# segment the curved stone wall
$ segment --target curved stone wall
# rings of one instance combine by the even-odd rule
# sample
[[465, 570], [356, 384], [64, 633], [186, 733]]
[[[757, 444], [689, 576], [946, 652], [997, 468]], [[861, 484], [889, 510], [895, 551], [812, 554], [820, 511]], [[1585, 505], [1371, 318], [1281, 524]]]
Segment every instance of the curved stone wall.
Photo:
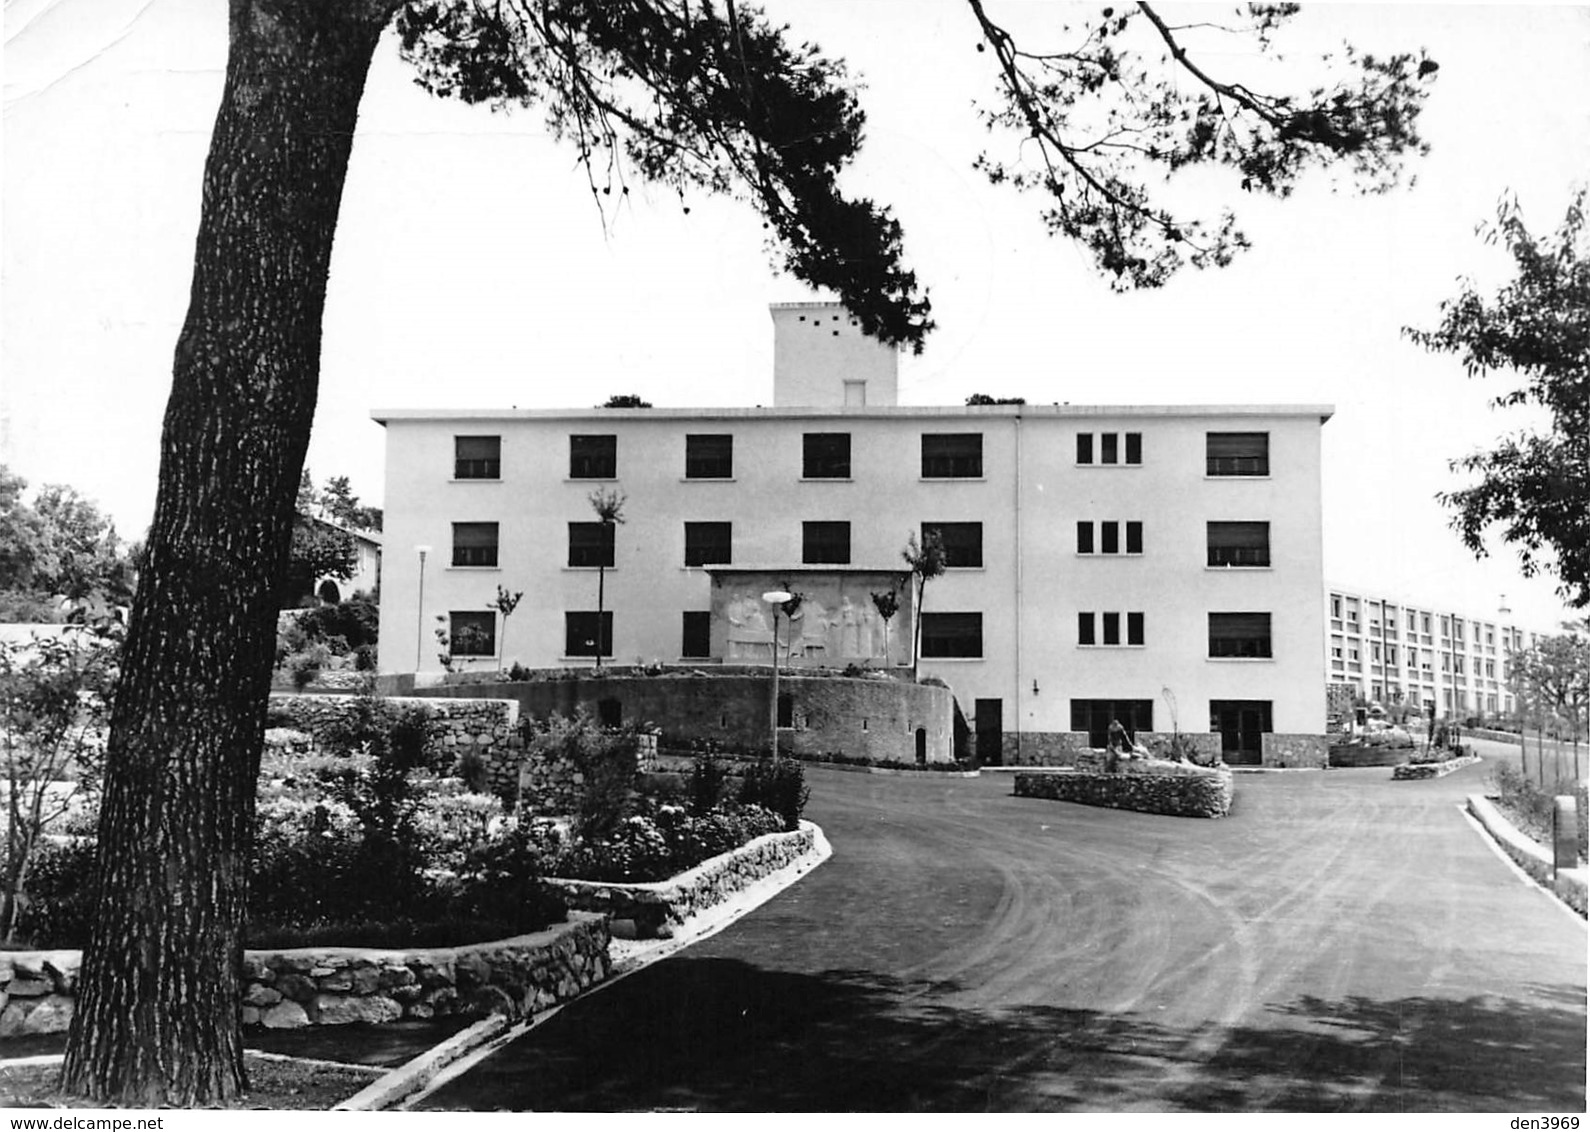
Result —
[[[572, 674], [564, 678], [516, 682], [454, 683], [412, 689], [411, 696], [444, 699], [477, 697], [517, 701], [521, 714], [544, 719], [555, 713], [570, 716], [582, 705], [595, 716], [616, 714], [622, 723], [647, 725], [661, 732], [664, 745], [712, 741], [727, 750], [760, 753], [770, 748], [771, 673], [766, 668], [711, 672], [696, 670], [655, 674]], [[882, 760], [917, 761], [917, 731], [921, 729], [927, 762], [953, 762], [953, 695], [947, 687], [883, 677], [844, 677], [785, 673], [779, 679], [780, 696], [788, 696], [790, 727], [779, 728], [780, 749], [791, 754], [820, 755], [833, 752]]]

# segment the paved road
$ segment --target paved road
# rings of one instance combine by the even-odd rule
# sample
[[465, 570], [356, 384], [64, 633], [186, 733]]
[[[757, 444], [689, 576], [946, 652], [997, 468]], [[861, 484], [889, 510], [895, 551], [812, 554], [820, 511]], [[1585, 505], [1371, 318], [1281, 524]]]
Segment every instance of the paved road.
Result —
[[1239, 776], [1235, 810], [1224, 821], [1178, 820], [1013, 797], [1007, 775], [935, 782], [815, 770], [809, 815], [823, 826], [836, 850], [829, 863], [725, 932], [574, 1005], [429, 1098], [428, 1107], [531, 1110], [1351, 1110], [1584, 1112], [1586, 1068], [1586, 933], [1582, 923], [1505, 867], [1458, 811], [1460, 797], [1483, 787], [1483, 765], [1434, 782], [1391, 783], [1386, 769]]

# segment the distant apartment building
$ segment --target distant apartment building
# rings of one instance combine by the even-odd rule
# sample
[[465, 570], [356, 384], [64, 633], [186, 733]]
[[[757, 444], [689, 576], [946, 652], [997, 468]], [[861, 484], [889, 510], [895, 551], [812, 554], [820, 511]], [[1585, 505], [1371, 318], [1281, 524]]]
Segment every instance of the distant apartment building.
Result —
[[[374, 411], [388, 433], [380, 662], [382, 672], [438, 673], [444, 656], [453, 667], [590, 666], [598, 654], [620, 664], [769, 664], [773, 629], [765, 591], [786, 589], [804, 595], [794, 623], [780, 626], [780, 651], [795, 665], [903, 667], [913, 658], [911, 593], [901, 555], [909, 536], [939, 535], [949, 556], [946, 575], [927, 584], [921, 621], [920, 673], [950, 685], [983, 761], [1033, 761], [1033, 752], [1068, 739], [1099, 745], [1112, 718], [1136, 732], [1218, 732], [1229, 761], [1276, 761], [1325, 732], [1320, 436], [1330, 406], [899, 406], [895, 352], [864, 338], [840, 308], [826, 304], [775, 305], [774, 394], [771, 408]], [[588, 499], [598, 489], [623, 493], [623, 523], [599, 523]], [[499, 587], [524, 597], [507, 620], [491, 608]], [[872, 597], [895, 592], [901, 611], [886, 622]]]
[[1515, 700], [1507, 685], [1510, 653], [1532, 647], [1538, 635], [1503, 621], [1498, 614], [1483, 615], [1334, 585], [1327, 588], [1327, 673], [1331, 683], [1352, 685], [1358, 697], [1387, 706], [1407, 703], [1439, 718], [1511, 715]]

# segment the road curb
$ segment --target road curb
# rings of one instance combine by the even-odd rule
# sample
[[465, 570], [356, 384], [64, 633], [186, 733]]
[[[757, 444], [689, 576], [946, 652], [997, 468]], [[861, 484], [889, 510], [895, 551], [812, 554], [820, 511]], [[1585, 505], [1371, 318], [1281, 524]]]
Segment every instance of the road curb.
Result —
[[1484, 796], [1471, 793], [1467, 798], [1466, 808], [1493, 842], [1538, 886], [1564, 903], [1582, 919], [1586, 918], [1587, 886], [1582, 869], [1554, 871], [1552, 859], [1547, 851], [1513, 825], [1499, 809]]
[[564, 1006], [604, 990], [622, 979], [719, 932], [799, 880], [830, 857], [833, 851], [822, 831], [815, 823], [803, 821], [800, 825], [813, 831], [813, 848], [794, 861], [679, 925], [671, 939], [648, 941], [638, 947], [626, 948], [623, 957], [615, 960], [609, 977], [566, 1002], [515, 1023], [502, 1014], [492, 1015], [459, 1032], [383, 1076], [334, 1107], [333, 1111], [379, 1111], [401, 1109], [413, 1104], [494, 1051], [556, 1015]]

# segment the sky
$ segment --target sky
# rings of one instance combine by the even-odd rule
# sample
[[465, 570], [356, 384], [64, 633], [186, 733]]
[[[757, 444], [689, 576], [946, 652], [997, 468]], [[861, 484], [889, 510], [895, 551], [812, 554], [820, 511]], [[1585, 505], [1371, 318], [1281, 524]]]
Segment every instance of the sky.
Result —
[[[768, 11], [848, 65], [862, 82], [868, 142], [845, 185], [891, 205], [904, 226], [907, 261], [930, 291], [939, 328], [921, 355], [901, 361], [902, 404], [959, 404], [972, 392], [1076, 404], [1333, 403], [1337, 412], [1323, 430], [1326, 579], [1485, 617], [1505, 598], [1516, 622], [1549, 631], [1566, 615], [1548, 578], [1523, 579], [1504, 544], [1477, 563], [1451, 531], [1435, 493], [1461, 486], [1447, 462], [1537, 420], [1489, 406], [1510, 379], [1467, 380], [1456, 358], [1425, 354], [1402, 337], [1403, 326], [1432, 326], [1463, 275], [1492, 288], [1506, 278], [1507, 257], [1474, 234], [1504, 192], [1515, 192], [1536, 232], [1558, 226], [1574, 184], [1590, 180], [1590, 8], [1564, 6], [1312, 5], [1280, 44], [1298, 57], [1352, 43], [1373, 52], [1426, 49], [1441, 67], [1419, 128], [1433, 148], [1410, 188], [1371, 198], [1309, 180], [1289, 201], [1235, 200], [1255, 247], [1222, 272], [1187, 272], [1159, 292], [1114, 294], [1077, 247], [1044, 233], [1037, 201], [988, 184], [971, 164], [988, 142], [972, 106], [993, 99], [994, 75], [963, 0], [774, 0]], [[771, 401], [771, 303], [821, 298], [772, 268], [758, 218], [742, 203], [636, 185], [618, 209], [598, 210], [570, 150], [551, 139], [535, 111], [504, 113], [437, 100], [417, 87], [390, 37], [381, 47], [364, 97], [332, 266], [317, 417], [308, 463], [317, 479], [346, 474], [365, 503], [383, 504], [384, 431], [369, 418], [376, 408], [593, 406], [613, 393], [637, 393], [660, 406], [737, 406]], [[224, 74], [227, 6], [210, 0], [6, 0], [0, 292], [0, 460], [36, 485], [67, 482], [102, 504], [125, 537], [141, 537], [154, 507], [160, 424], [190, 279], [202, 167]], [[1053, 44], [1052, 25], [1092, 7], [990, 0], [991, 14]], [[1165, 6], [1174, 19], [1212, 19], [1226, 7]], [[1215, 54], [1209, 63], [1246, 68], [1251, 60]]]

